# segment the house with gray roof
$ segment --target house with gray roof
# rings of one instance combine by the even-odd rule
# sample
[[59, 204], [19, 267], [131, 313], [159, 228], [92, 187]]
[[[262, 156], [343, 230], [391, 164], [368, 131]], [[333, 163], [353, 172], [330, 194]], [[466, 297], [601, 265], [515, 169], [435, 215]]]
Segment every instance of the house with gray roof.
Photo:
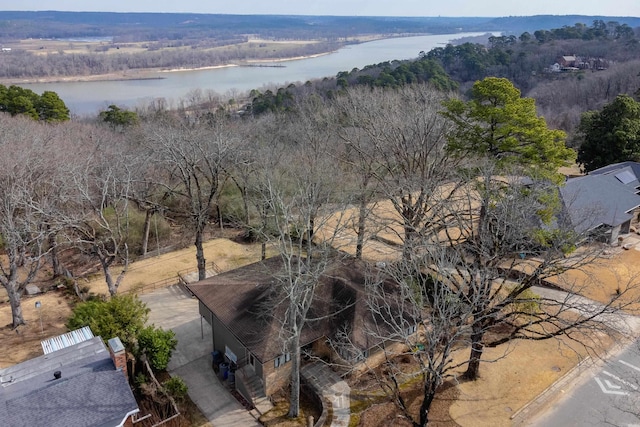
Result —
[[133, 425], [133, 416], [140, 411], [127, 379], [124, 348], [118, 338], [109, 340], [109, 351], [100, 337], [95, 337], [90, 333], [70, 334], [43, 341], [44, 355], [26, 361], [0, 370], [0, 425], [9, 427], [116, 427]]
[[560, 189], [564, 212], [564, 219], [569, 222], [572, 228], [579, 233], [601, 233], [608, 242], [612, 244], [616, 243], [619, 237], [630, 232], [632, 219], [637, 218], [640, 202], [640, 163], [632, 162], [623, 162], [598, 169], [584, 176], [568, 179]]

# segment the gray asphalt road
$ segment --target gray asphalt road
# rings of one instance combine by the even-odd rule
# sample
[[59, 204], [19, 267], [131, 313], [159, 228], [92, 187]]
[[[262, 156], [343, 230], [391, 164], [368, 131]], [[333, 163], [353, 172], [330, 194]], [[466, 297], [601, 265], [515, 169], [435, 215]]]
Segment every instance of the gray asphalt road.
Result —
[[564, 389], [565, 397], [557, 400], [550, 409], [538, 418], [534, 417], [529, 425], [538, 427], [571, 426], [617, 426], [621, 427], [640, 426], [640, 341], [635, 341], [624, 350], [596, 368], [587, 370], [578, 385], [572, 389]]

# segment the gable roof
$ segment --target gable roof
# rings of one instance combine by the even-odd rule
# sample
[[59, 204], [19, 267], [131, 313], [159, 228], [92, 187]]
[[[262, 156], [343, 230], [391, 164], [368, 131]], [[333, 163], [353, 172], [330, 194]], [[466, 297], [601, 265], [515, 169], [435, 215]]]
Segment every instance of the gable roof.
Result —
[[[190, 290], [258, 360], [263, 363], [276, 357], [283, 353], [282, 339], [279, 335], [279, 326], [273, 315], [265, 314], [265, 309], [274, 312], [283, 311], [284, 307], [268, 307], [278, 280], [277, 276], [282, 268], [282, 257], [274, 257], [269, 259], [217, 275], [187, 286]], [[374, 320], [369, 313], [364, 296], [367, 266], [365, 262], [349, 257], [334, 257], [320, 278], [308, 318], [322, 319], [308, 322], [302, 332], [299, 345], [303, 346], [325, 336], [330, 337], [343, 325], [349, 325], [352, 343], [362, 349], [368, 349], [379, 343], [366, 331], [373, 330]]]
[[566, 212], [576, 232], [583, 232], [604, 225], [613, 227], [624, 223], [632, 218], [631, 211], [640, 206], [640, 197], [637, 193], [640, 182], [638, 178], [640, 174], [640, 164], [633, 162], [625, 162], [598, 169], [585, 176], [568, 179], [560, 189], [560, 192]]
[[[95, 426], [100, 427], [121, 426], [128, 416], [139, 411], [135, 398], [122, 371], [116, 370], [108, 351], [99, 336], [0, 370], [0, 418], [6, 427], [74, 427]], [[54, 379], [54, 371], [61, 371], [61, 379]]]

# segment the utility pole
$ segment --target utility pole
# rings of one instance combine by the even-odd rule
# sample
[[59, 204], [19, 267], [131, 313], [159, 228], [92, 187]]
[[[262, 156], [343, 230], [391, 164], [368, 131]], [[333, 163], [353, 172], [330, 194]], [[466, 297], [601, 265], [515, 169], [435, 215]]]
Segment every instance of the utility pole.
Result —
[[43, 326], [41, 308], [41, 303], [40, 301], [36, 301], [35, 304], [35, 308], [38, 310], [39, 314], [41, 330], [41, 335], [43, 335]]

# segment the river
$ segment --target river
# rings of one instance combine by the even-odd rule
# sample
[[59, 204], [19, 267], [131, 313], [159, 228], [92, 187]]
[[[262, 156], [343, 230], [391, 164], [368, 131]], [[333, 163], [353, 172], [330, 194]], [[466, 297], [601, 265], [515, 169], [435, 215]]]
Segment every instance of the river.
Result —
[[[303, 83], [308, 80], [334, 76], [341, 71], [346, 71], [386, 61], [416, 58], [421, 50], [426, 52], [457, 38], [479, 35], [484, 33], [462, 33], [385, 39], [347, 46], [333, 53], [316, 57], [280, 62], [283, 67], [246, 67], [240, 66], [209, 69], [166, 72], [156, 72], [151, 74], [152, 79], [136, 80], [38, 83], [20, 85], [39, 93], [47, 90], [56, 92], [62, 98], [73, 114], [79, 116], [92, 115], [112, 104], [123, 107], [132, 108], [158, 98], [164, 98], [170, 106], [175, 106], [178, 100], [185, 98], [191, 92], [198, 89], [205, 91], [210, 90], [226, 98], [269, 86], [281, 87], [293, 83]], [[266, 63], [262, 65], [275, 65], [272, 63]]]

